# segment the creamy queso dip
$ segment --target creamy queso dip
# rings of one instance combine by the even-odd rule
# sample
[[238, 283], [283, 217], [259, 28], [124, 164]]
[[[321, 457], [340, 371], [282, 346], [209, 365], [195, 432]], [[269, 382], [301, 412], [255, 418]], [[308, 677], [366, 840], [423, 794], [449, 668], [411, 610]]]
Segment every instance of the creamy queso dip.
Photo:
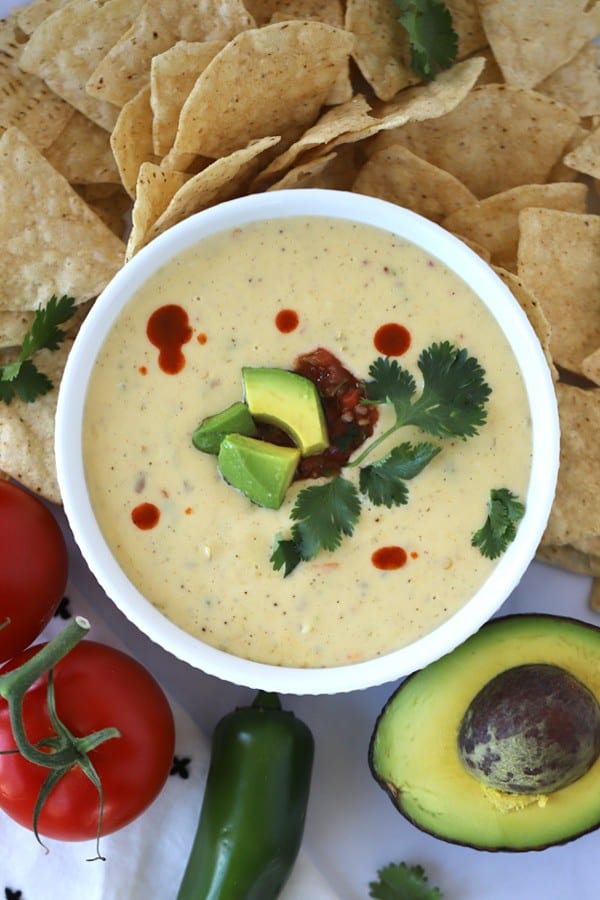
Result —
[[[214, 646], [246, 658], [272, 664], [305, 667], [342, 665], [378, 656], [415, 640], [447, 619], [470, 598], [495, 565], [471, 545], [471, 535], [485, 520], [490, 488], [507, 487], [524, 499], [530, 471], [531, 443], [529, 407], [516, 360], [497, 324], [473, 292], [441, 263], [407, 241], [373, 227], [320, 217], [292, 217], [255, 223], [210, 237], [166, 264], [129, 300], [98, 354], [87, 393], [84, 427], [85, 470], [93, 507], [105, 538], [129, 579], [164, 614], [183, 629]], [[329, 350], [356, 376], [367, 379], [369, 366], [378, 355], [372, 336], [385, 323], [397, 323], [409, 330], [410, 346], [397, 361], [419, 379], [417, 356], [432, 343], [447, 340], [479, 359], [492, 390], [486, 423], [475, 438], [443, 442], [443, 450], [409, 486], [409, 504], [389, 509], [364, 502], [356, 531], [333, 553], [322, 552], [285, 577], [269, 563], [276, 534], [288, 534], [295, 495], [311, 481], [294, 482], [279, 511], [257, 507], [221, 479], [215, 458], [192, 447], [191, 436], [200, 421], [242, 398], [242, 366], [292, 367], [297, 356], [321, 346]], [[152, 313], [168, 303], [180, 306], [190, 319], [177, 373], [166, 374], [146, 330]], [[389, 546], [403, 548], [407, 562], [388, 572], [373, 565], [373, 554]], [[402, 429], [380, 453], [403, 440], [436, 440], [414, 429]], [[297, 325], [286, 333], [278, 327], [283, 309], [294, 314]], [[155, 520], [146, 521], [133, 511], [155, 509]], [[383, 410], [374, 436], [391, 423]]]

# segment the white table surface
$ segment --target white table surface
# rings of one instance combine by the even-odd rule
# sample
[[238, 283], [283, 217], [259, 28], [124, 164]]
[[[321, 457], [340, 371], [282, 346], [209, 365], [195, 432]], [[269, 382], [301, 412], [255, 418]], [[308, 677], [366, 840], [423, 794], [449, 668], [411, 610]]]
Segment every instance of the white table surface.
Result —
[[[600, 900], [600, 830], [563, 846], [539, 852], [515, 853], [488, 853], [451, 845], [423, 833], [402, 818], [369, 773], [366, 751], [377, 715], [395, 687], [394, 683], [337, 696], [282, 697], [283, 703], [310, 724], [316, 743], [315, 767], [303, 848], [342, 900], [367, 900], [369, 881], [374, 878], [378, 869], [390, 862], [424, 865], [431, 885], [439, 886], [447, 900]], [[139, 632], [101, 591], [81, 557], [73, 541], [61, 510], [54, 510], [65, 531], [70, 550], [70, 581], [90, 600], [99, 618], [155, 676], [169, 693], [181, 703], [208, 736], [218, 719], [234, 706], [251, 700], [253, 692], [205, 675], [173, 657]], [[535, 562], [498, 614], [544, 612], [571, 616], [600, 625], [600, 616], [589, 609], [587, 601], [591, 580]], [[77, 883], [64, 872], [64, 900], [81, 900]], [[19, 3], [0, 0], [0, 16]], [[15, 840], [29, 839], [29, 834], [15, 825]], [[313, 895], [305, 900], [321, 900]]]

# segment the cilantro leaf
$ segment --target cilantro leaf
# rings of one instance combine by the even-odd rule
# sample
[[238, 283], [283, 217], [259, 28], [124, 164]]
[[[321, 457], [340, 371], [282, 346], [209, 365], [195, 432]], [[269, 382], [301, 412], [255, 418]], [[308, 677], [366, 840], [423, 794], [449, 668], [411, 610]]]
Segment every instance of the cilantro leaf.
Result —
[[54, 294], [45, 306], [37, 310], [32, 325], [24, 337], [18, 356], [15, 360], [0, 367], [0, 400], [8, 404], [16, 397], [26, 402], [32, 402], [38, 397], [48, 392], [53, 386], [51, 380], [44, 374], [40, 372], [30, 358], [36, 352], [41, 349], [56, 350], [65, 338], [67, 334], [59, 327], [75, 313], [75, 301], [66, 295], [58, 299]]
[[483, 556], [494, 559], [502, 554], [515, 537], [517, 525], [525, 511], [525, 506], [514, 493], [505, 488], [491, 489], [488, 504], [488, 512], [485, 524], [472, 535], [472, 545], [479, 548]]
[[292, 529], [292, 536], [301, 553], [302, 559], [311, 559], [322, 549], [334, 552], [339, 546], [343, 535], [351, 536], [360, 513], [360, 502], [357, 489], [351, 482], [341, 476], [337, 476], [326, 483], [309, 487], [299, 493], [290, 516], [295, 523]]
[[418, 364], [423, 376], [423, 390], [419, 399], [414, 403], [407, 420], [404, 424], [412, 424], [431, 434], [442, 437], [469, 437], [477, 434], [477, 427], [485, 423], [487, 415], [485, 404], [492, 391], [485, 381], [485, 372], [475, 357], [469, 357], [466, 349], [459, 349], [447, 341], [437, 344], [433, 344], [421, 353]]
[[361, 492], [366, 494], [375, 505], [384, 505], [388, 507], [395, 505], [405, 505], [408, 501], [408, 489], [404, 481], [418, 475], [433, 458], [440, 452], [441, 448], [428, 442], [421, 443], [414, 445], [409, 442], [405, 442], [393, 448], [389, 454], [379, 461], [360, 470], [359, 483]]
[[369, 374], [372, 380], [366, 383], [365, 387], [367, 399], [375, 403], [390, 403], [394, 406], [397, 418], [402, 421], [406, 416], [411, 405], [412, 398], [416, 391], [416, 383], [414, 378], [408, 370], [400, 366], [396, 360], [385, 357], [379, 357], [370, 365]]
[[321, 549], [333, 551], [338, 548], [344, 535], [352, 535], [360, 513], [360, 501], [357, 489], [351, 482], [338, 475], [326, 483], [305, 488], [298, 494], [290, 515], [294, 522], [291, 539], [284, 540], [277, 536], [270, 560], [275, 570], [284, 569], [284, 577], [291, 573], [300, 561], [312, 559]]
[[454, 29], [451, 13], [441, 0], [395, 0], [399, 11], [398, 22], [407, 31], [411, 52], [411, 67], [418, 76], [425, 80], [433, 80], [438, 71], [449, 68], [455, 61], [458, 51], [458, 35]]
[[381, 900], [442, 900], [442, 894], [437, 887], [429, 887], [424, 869], [419, 865], [409, 867], [404, 863], [396, 864], [392, 863], [378, 871], [378, 881], [369, 883], [369, 896]]
[[280, 535], [276, 535], [273, 551], [270, 560], [275, 571], [284, 570], [284, 577], [288, 576], [302, 560], [302, 557], [299, 548], [293, 539], [282, 539]]

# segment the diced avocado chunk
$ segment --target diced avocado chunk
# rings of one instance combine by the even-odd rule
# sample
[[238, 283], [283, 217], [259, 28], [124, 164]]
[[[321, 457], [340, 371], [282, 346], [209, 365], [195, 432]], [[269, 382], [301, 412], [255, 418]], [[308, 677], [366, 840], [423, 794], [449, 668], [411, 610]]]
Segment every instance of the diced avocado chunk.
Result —
[[282, 369], [272, 368], [246, 367], [242, 370], [246, 402], [251, 414], [255, 419], [275, 425], [287, 433], [299, 448], [302, 456], [311, 456], [322, 452], [329, 446], [329, 440], [322, 406], [316, 387], [312, 381], [296, 373]]
[[232, 433], [250, 436], [258, 435], [258, 431], [246, 404], [240, 401], [234, 403], [226, 409], [203, 420], [193, 433], [192, 440], [194, 446], [205, 453], [218, 454], [221, 443], [225, 436]]
[[277, 509], [281, 506], [287, 490], [292, 481], [300, 456], [300, 451], [296, 448], [280, 446], [243, 435], [231, 434], [223, 438], [219, 449], [218, 462], [221, 473], [227, 482], [238, 489], [257, 505]]

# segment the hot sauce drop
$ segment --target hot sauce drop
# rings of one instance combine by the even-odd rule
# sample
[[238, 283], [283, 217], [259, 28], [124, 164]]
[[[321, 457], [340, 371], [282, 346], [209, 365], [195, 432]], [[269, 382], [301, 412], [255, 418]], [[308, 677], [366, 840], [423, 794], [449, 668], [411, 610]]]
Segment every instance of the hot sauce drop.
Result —
[[409, 330], [401, 324], [393, 323], [387, 323], [378, 328], [374, 336], [374, 344], [377, 350], [384, 355], [389, 356], [399, 356], [405, 353], [410, 346], [411, 340], [411, 336]]
[[279, 331], [283, 333], [290, 333], [298, 327], [299, 321], [299, 317], [295, 310], [291, 309], [283, 309], [277, 313], [275, 320], [275, 324]]
[[402, 547], [396, 546], [387, 546], [374, 551], [371, 557], [371, 561], [375, 567], [381, 570], [395, 570], [403, 567], [406, 563], [408, 558], [407, 553]]
[[185, 359], [181, 347], [191, 339], [193, 330], [186, 312], [181, 306], [174, 304], [167, 304], [156, 309], [149, 318], [146, 330], [147, 336], [151, 343], [158, 348], [159, 352], [158, 362], [161, 369], [167, 374], [176, 374], [182, 370], [185, 364]]
[[150, 530], [156, 526], [160, 517], [160, 511], [156, 505], [148, 502], [144, 502], [135, 507], [131, 512], [131, 518], [135, 526], [142, 530]]

